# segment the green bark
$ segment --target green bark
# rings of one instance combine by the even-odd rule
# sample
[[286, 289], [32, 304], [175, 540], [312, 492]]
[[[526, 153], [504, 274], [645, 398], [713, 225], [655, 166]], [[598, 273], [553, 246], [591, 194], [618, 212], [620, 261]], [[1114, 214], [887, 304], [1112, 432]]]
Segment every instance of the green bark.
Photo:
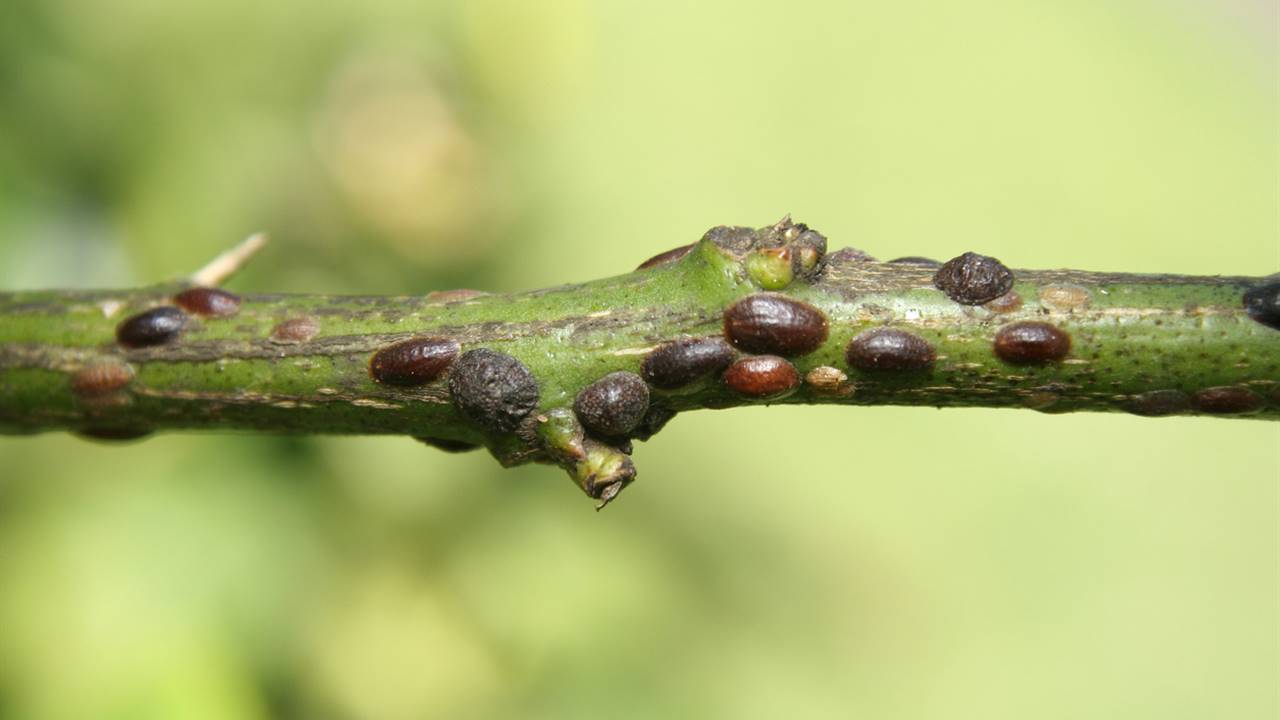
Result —
[[[1011, 309], [1012, 295], [987, 306], [960, 305], [933, 285], [934, 266], [872, 261], [853, 251], [831, 253], [796, 240], [803, 228], [786, 222], [758, 230], [718, 228], [676, 260], [603, 280], [509, 295], [390, 297], [246, 295], [232, 317], [194, 317], [176, 339], [151, 347], [129, 349], [117, 342], [116, 328], [126, 317], [169, 302], [187, 282], [119, 291], [46, 291], [0, 294], [0, 433], [64, 430], [124, 436], [156, 430], [213, 428], [307, 433], [398, 434], [487, 447], [506, 465], [542, 460], [562, 464], [589, 495], [607, 501], [635, 475], [622, 440], [586, 437], [571, 411], [578, 391], [612, 371], [638, 372], [645, 355], [666, 340], [722, 334], [723, 310], [736, 300], [766, 289], [817, 307], [829, 321], [829, 336], [816, 350], [789, 359], [805, 381], [789, 396], [762, 401], [736, 393], [715, 375], [675, 391], [651, 393], [651, 415], [760, 403], [1025, 407], [1047, 412], [1098, 411], [1280, 418], [1280, 332], [1247, 314], [1241, 296], [1276, 279], [1014, 270], [1014, 290], [1022, 304]], [[457, 411], [444, 378], [414, 388], [379, 384], [369, 376], [370, 355], [391, 343], [417, 336], [449, 337], [466, 350], [484, 346], [518, 358], [538, 380], [539, 407], [519, 429], [504, 433], [487, 432]], [[857, 370], [845, 362], [846, 347], [858, 333], [881, 326], [903, 329], [929, 342], [937, 353], [932, 367], [922, 371]], [[1072, 349], [1064, 359], [1027, 364], [1008, 363], [993, 352], [994, 335], [1002, 326], [1027, 319], [1049, 323], [1070, 335]], [[75, 373], [100, 365], [129, 368], [133, 378], [119, 390], [102, 393], [73, 391]], [[315, 322], [315, 337], [292, 341], [272, 332], [281, 323], [301, 317]]]

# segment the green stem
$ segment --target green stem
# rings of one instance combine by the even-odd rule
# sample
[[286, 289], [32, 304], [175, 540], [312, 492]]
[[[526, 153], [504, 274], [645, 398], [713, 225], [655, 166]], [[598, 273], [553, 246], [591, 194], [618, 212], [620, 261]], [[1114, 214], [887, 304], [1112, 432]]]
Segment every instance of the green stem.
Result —
[[[613, 371], [639, 372], [644, 357], [666, 340], [721, 335], [725, 308], [766, 288], [820, 310], [830, 329], [818, 348], [788, 358], [804, 382], [789, 396], [765, 400], [736, 393], [716, 374], [673, 391], [651, 391], [650, 423], [630, 435], [643, 437], [664, 413], [762, 403], [1016, 407], [1051, 412], [1100, 411], [1280, 418], [1280, 332], [1245, 312], [1243, 293], [1275, 282], [1274, 278], [1143, 275], [1065, 271], [1014, 271], [1013, 294], [986, 306], [961, 305], [934, 286], [934, 266], [875, 262], [849, 250], [825, 255], [804, 227], [785, 222], [758, 230], [716, 228], [682, 257], [614, 278], [511, 295], [384, 297], [247, 295], [233, 316], [192, 317], [183, 331], [166, 343], [130, 349], [117, 342], [117, 325], [136, 313], [167, 303], [186, 283], [117, 291], [46, 291], [0, 294], [0, 432], [21, 433], [63, 429], [108, 436], [187, 427], [316, 433], [399, 434], [430, 438], [453, 446], [486, 445], [505, 464], [548, 460], [565, 466], [589, 494], [607, 501], [635, 475], [621, 438], [591, 438], [568, 412], [580, 390]], [[456, 408], [445, 376], [415, 388], [380, 384], [369, 375], [370, 356], [392, 343], [421, 335], [452, 339], [464, 350], [487, 347], [521, 360], [537, 381], [538, 406], [515, 431], [487, 432]], [[922, 371], [862, 370], [846, 362], [846, 347], [862, 332], [886, 325], [929, 342], [937, 358]], [[1020, 320], [1049, 323], [1071, 338], [1067, 356], [1019, 365], [998, 357], [992, 347], [999, 329]], [[89, 368], [124, 368], [132, 377], [116, 391], [89, 391], [72, 379]], [[315, 324], [313, 337], [283, 336], [279, 324], [303, 318]]]

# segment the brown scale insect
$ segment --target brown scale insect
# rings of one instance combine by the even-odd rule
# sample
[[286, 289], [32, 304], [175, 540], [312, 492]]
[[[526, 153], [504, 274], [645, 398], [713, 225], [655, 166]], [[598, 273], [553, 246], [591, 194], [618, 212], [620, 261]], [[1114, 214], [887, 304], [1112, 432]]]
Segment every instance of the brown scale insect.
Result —
[[182, 291], [173, 297], [174, 303], [189, 313], [206, 316], [226, 317], [234, 315], [238, 312], [241, 301], [239, 296], [217, 288], [203, 287], [196, 287]]
[[460, 345], [451, 339], [435, 337], [420, 337], [398, 342], [380, 349], [372, 355], [369, 365], [369, 373], [373, 380], [383, 384], [409, 387], [428, 383], [438, 379], [460, 353]]
[[645, 356], [641, 366], [641, 373], [645, 381], [657, 389], [675, 390], [709, 375], [723, 371], [734, 360], [735, 351], [722, 337], [706, 337], [685, 339], [664, 343]]
[[800, 385], [800, 376], [794, 366], [784, 358], [772, 355], [760, 355], [742, 358], [730, 366], [723, 375], [724, 382], [731, 390], [742, 395], [757, 398], [778, 399], [792, 393]]
[[995, 299], [1011, 290], [1013, 286], [1013, 273], [997, 259], [971, 252], [966, 252], [942, 265], [934, 274], [934, 285], [955, 302], [966, 305], [980, 305]]
[[658, 254], [650, 258], [639, 265], [635, 270], [642, 270], [673, 263], [685, 257], [694, 248], [695, 244], [689, 244], [672, 249]]
[[1027, 321], [1008, 324], [1000, 328], [996, 334], [994, 344], [995, 354], [1004, 361], [1017, 364], [1033, 364], [1060, 360], [1067, 356], [1071, 347], [1071, 337], [1064, 331], [1048, 323], [1036, 321]]
[[536, 380], [524, 363], [509, 355], [485, 348], [477, 348], [463, 353], [454, 363], [449, 378], [449, 386], [455, 405], [462, 414], [490, 432], [503, 433], [513, 431], [537, 406], [541, 397]]
[[1243, 294], [1243, 305], [1250, 318], [1268, 327], [1275, 329], [1280, 329], [1280, 283], [1272, 283], [1250, 289]]
[[596, 437], [605, 438], [621, 438], [632, 432], [644, 418], [649, 406], [649, 388], [639, 376], [631, 372], [617, 371], [608, 374], [581, 390], [574, 400], [574, 411], [584, 428]]
[[123, 427], [92, 427], [78, 430], [77, 434], [86, 439], [111, 442], [121, 442], [137, 440], [148, 436], [153, 432], [147, 429]]
[[110, 394], [126, 387], [131, 383], [134, 377], [134, 371], [127, 365], [112, 363], [104, 363], [85, 367], [73, 375], [70, 382], [73, 393], [83, 398], [95, 398]]
[[931, 367], [936, 356], [932, 345], [922, 337], [894, 328], [878, 328], [861, 333], [850, 342], [844, 353], [844, 359], [850, 366], [862, 370], [926, 370]]
[[984, 308], [992, 312], [1000, 314], [1011, 313], [1020, 309], [1023, 304], [1023, 300], [1020, 294], [1012, 290], [995, 299], [983, 304]]
[[277, 324], [273, 329], [270, 335], [270, 341], [279, 344], [299, 344], [307, 342], [318, 334], [320, 327], [316, 320], [310, 317], [303, 316], [287, 319]]
[[631, 433], [632, 438], [645, 441], [663, 429], [668, 422], [676, 416], [676, 411], [656, 404], [652, 404], [639, 424]]
[[1178, 414], [1188, 410], [1191, 403], [1186, 393], [1178, 390], [1168, 389], [1145, 392], [1137, 395], [1125, 404], [1126, 409], [1133, 414], [1149, 417], [1157, 417]]
[[1220, 386], [1203, 389], [1193, 395], [1193, 403], [1196, 409], [1202, 412], [1216, 414], [1235, 414], [1248, 413], [1261, 409], [1264, 403], [1261, 397], [1247, 388], [1239, 386]]
[[163, 344], [175, 338], [187, 324], [188, 316], [184, 311], [174, 306], [160, 306], [129, 317], [117, 326], [116, 335], [119, 344], [132, 348], [141, 348]]
[[463, 453], [472, 451], [480, 448], [480, 445], [468, 442], [442, 438], [437, 438], [425, 436], [416, 436], [414, 439], [427, 445], [449, 453]]
[[801, 355], [817, 349], [828, 338], [828, 321], [818, 308], [782, 295], [759, 293], [742, 298], [724, 311], [724, 334], [738, 348], [749, 352], [790, 356]]

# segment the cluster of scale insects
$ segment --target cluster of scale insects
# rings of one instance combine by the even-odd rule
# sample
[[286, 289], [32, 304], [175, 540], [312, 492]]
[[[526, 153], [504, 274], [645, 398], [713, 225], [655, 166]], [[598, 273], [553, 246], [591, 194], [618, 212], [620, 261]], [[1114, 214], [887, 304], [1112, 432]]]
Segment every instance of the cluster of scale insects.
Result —
[[[651, 402], [652, 392], [669, 393], [696, 386], [715, 376], [739, 397], [770, 401], [786, 397], [807, 381], [818, 393], [839, 390], [849, 378], [841, 369], [823, 365], [801, 377], [791, 360], [819, 349], [829, 338], [829, 320], [818, 307], [767, 290], [743, 297], [724, 309], [721, 335], [679, 338], [656, 346], [643, 357], [638, 372], [612, 371], [582, 389], [575, 397], [572, 414], [588, 436], [630, 453], [630, 438], [647, 439], [675, 414]], [[415, 337], [385, 346], [371, 355], [368, 374], [378, 383], [398, 387], [418, 387], [446, 377], [451, 399], [460, 414], [490, 434], [513, 433], [534, 416], [540, 402], [539, 384], [530, 369], [515, 357], [486, 347], [463, 350], [458, 342], [446, 337]], [[1023, 302], [1013, 288], [1014, 274], [997, 259], [969, 252], [943, 263], [920, 257], [900, 258], [889, 262], [935, 268], [933, 285], [957, 303], [1002, 313], [1017, 310]], [[176, 294], [171, 303], [132, 315], [117, 326], [117, 341], [128, 349], [165, 344], [183, 332], [191, 315], [226, 317], [237, 313], [241, 299], [221, 289], [197, 287]], [[856, 334], [845, 348], [844, 359], [850, 369], [867, 373], [920, 373], [932, 370], [937, 354], [930, 341], [899, 328], [879, 327]], [[995, 334], [991, 352], [1004, 362], [1020, 366], [1061, 361], [1071, 353], [1071, 337], [1065, 330], [1044, 321], [1005, 323]], [[1246, 388], [1210, 388], [1190, 396], [1178, 390], [1155, 390], [1133, 397], [1127, 409], [1140, 415], [1166, 415], [1193, 409], [1211, 413], [1237, 413], [1258, 410], [1263, 400]], [[72, 391], [86, 399], [107, 397], [130, 384], [135, 374], [127, 364], [99, 364], [84, 368], [72, 378]], [[1280, 282], [1245, 291], [1242, 302], [1250, 318], [1280, 330]], [[284, 344], [308, 342], [320, 329], [314, 320], [303, 317], [283, 321], [272, 330], [271, 341]], [[1058, 285], [1043, 289], [1039, 301], [1049, 307], [1071, 308], [1087, 305], [1090, 291], [1080, 286]], [[825, 251], [825, 238], [805, 229], [811, 243], [798, 245], [807, 256], [783, 258], [800, 273], [817, 271]], [[640, 270], [682, 260], [694, 246], [684, 246], [646, 260]], [[448, 451], [470, 450], [477, 446], [450, 439], [419, 438]], [[128, 437], [130, 432], [111, 429], [88, 433], [111, 438]], [[587, 486], [587, 492], [597, 498], [604, 489]], [[790, 266], [784, 264], [784, 283], [790, 279]], [[761, 251], [787, 254], [786, 248]]]

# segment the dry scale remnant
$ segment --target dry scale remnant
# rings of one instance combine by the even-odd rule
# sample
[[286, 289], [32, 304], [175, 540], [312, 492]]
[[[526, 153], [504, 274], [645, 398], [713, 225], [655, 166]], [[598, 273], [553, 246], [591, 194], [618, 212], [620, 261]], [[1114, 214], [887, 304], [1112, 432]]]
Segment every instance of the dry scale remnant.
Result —
[[997, 259], [971, 252], [967, 252], [942, 264], [934, 276], [934, 285], [954, 301], [964, 305], [981, 305], [997, 298], [1010, 291], [1013, 286], [1013, 273]]
[[541, 399], [536, 378], [522, 362], [512, 356], [485, 348], [477, 348], [463, 353], [454, 363], [449, 379], [449, 386], [455, 404], [461, 413], [490, 433], [499, 434], [514, 431], [523, 419], [532, 413]]
[[1042, 288], [1039, 294], [1039, 301], [1042, 306], [1051, 310], [1062, 312], [1068, 312], [1087, 308], [1091, 300], [1091, 292], [1083, 286], [1072, 284], [1050, 284]]
[[125, 364], [112, 362], [94, 364], [81, 369], [73, 375], [70, 382], [72, 391], [81, 398], [96, 398], [111, 394], [128, 386], [134, 378], [134, 373], [131, 367]]
[[644, 418], [649, 407], [649, 388], [637, 374], [618, 370], [585, 387], [575, 398], [574, 410], [578, 418], [587, 431], [599, 438], [623, 438], [636, 429]]
[[277, 324], [272, 330], [270, 337], [271, 342], [279, 344], [300, 344], [308, 342], [319, 333], [320, 327], [316, 319], [306, 316], [287, 319]]

